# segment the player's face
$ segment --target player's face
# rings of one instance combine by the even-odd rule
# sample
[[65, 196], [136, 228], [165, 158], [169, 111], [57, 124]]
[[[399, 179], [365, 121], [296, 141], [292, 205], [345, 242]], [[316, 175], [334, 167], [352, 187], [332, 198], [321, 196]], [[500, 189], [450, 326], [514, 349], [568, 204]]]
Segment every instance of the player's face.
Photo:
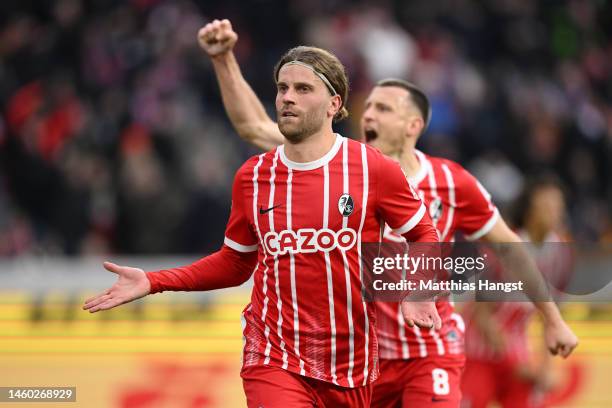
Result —
[[550, 186], [538, 190], [534, 193], [531, 199], [531, 203], [529, 213], [529, 217], [539, 224], [542, 229], [548, 232], [551, 232], [561, 227], [565, 213], [565, 204], [562, 192], [556, 187]]
[[292, 143], [298, 143], [313, 134], [321, 130], [326, 121], [331, 123], [330, 110], [331, 96], [323, 81], [314, 74], [310, 69], [297, 65], [289, 65], [281, 68], [278, 76], [276, 101], [277, 119], [280, 132]]
[[370, 94], [366, 100], [365, 109], [361, 118], [361, 132], [363, 140], [369, 144], [379, 149], [383, 154], [390, 155], [400, 152], [403, 148], [410, 128], [409, 123], [413, 117], [413, 109], [412, 109], [408, 91], [402, 88], [390, 86], [388, 87], [377, 87], [373, 88]]

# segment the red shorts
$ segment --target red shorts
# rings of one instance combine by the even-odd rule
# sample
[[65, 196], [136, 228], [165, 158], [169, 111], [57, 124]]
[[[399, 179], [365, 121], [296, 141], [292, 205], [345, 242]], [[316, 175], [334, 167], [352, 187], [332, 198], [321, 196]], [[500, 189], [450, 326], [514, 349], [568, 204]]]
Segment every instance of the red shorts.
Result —
[[495, 400], [504, 408], [530, 408], [538, 406], [533, 398], [533, 384], [517, 377], [515, 373], [515, 364], [508, 362], [485, 362], [472, 360], [468, 360], [462, 383], [463, 394], [464, 394], [462, 406], [466, 408], [485, 408]]
[[461, 376], [466, 358], [462, 355], [447, 355], [403, 360], [394, 360], [380, 359], [380, 377], [374, 384], [371, 408], [397, 408], [401, 407], [418, 408], [426, 407], [445, 408], [458, 408], [461, 401]]
[[331, 383], [295, 374], [277, 367], [267, 366], [249, 366], [243, 368], [241, 374], [243, 385], [247, 400], [247, 407], [252, 408], [285, 408], [290, 407], [303, 408], [364, 407], [369, 407], [372, 393], [372, 388], [370, 384], [362, 387], [348, 388], [337, 386]]

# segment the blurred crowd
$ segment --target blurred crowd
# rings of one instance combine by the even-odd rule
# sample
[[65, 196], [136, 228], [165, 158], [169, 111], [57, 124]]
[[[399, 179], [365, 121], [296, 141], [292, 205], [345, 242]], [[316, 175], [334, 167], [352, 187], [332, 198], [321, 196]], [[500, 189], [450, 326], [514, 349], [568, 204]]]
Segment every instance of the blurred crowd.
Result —
[[569, 206], [568, 227], [576, 241], [612, 242], [612, 5], [598, 0], [400, 1], [297, 0], [293, 1], [88, 0], [28, 1], [2, 1], [0, 11], [0, 256], [33, 254], [204, 253], [216, 250], [221, 244], [230, 206], [231, 179], [239, 164], [257, 151], [241, 142], [226, 119], [210, 62], [197, 46], [196, 33], [203, 24], [214, 18], [230, 18], [240, 37], [236, 51], [245, 76], [273, 115], [274, 92], [271, 69], [284, 50], [298, 44], [314, 44], [334, 51], [347, 67], [351, 82], [350, 118], [336, 129], [346, 136], [358, 137], [357, 119], [368, 90], [379, 79], [390, 76], [406, 78], [420, 85], [432, 99], [433, 122], [418, 144], [423, 151], [457, 160], [480, 178], [502, 210], [510, 207], [528, 178], [543, 171], [554, 172], [565, 182]]

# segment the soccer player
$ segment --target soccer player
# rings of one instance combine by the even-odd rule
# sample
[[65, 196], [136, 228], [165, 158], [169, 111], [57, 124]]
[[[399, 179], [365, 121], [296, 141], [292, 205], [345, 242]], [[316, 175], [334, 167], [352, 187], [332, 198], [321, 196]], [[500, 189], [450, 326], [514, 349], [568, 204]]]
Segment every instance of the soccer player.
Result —
[[[551, 386], [551, 362], [548, 354], [544, 352], [536, 366], [531, 360], [527, 336], [527, 326], [534, 313], [534, 307], [528, 302], [485, 302], [471, 304], [466, 310], [469, 322], [466, 334], [466, 350], [467, 360], [462, 385], [464, 403], [471, 408], [485, 408], [496, 401], [504, 408], [533, 408], [543, 406], [544, 396]], [[550, 284], [558, 289], [564, 288], [570, 278], [572, 259], [567, 247], [561, 243], [567, 239], [563, 237], [563, 221], [565, 214], [565, 202], [561, 185], [554, 177], [542, 176], [531, 180], [517, 200], [515, 223], [520, 237], [533, 244], [539, 268]]]
[[[370, 93], [361, 121], [361, 133], [365, 141], [398, 162], [425, 202], [441, 240], [451, 242], [456, 231], [462, 231], [469, 239], [500, 243], [520, 242], [520, 238], [508, 228], [490, 199], [489, 195], [476, 179], [458, 164], [448, 160], [429, 156], [415, 149], [416, 141], [428, 124], [431, 113], [427, 96], [415, 86], [402, 80], [391, 79], [379, 82]], [[378, 303], [377, 322], [381, 363], [381, 378], [375, 383], [372, 407], [425, 407], [435, 402], [438, 407], [457, 407], [461, 398], [460, 377], [465, 361], [463, 349], [463, 322], [447, 300], [440, 299], [437, 303], [438, 311], [443, 321], [442, 331], [406, 326], [402, 320], [400, 308], [395, 304]], [[216, 20], [199, 30], [200, 45], [211, 58], [221, 91], [224, 105], [232, 124], [243, 139], [263, 149], [273, 148], [284, 140], [276, 125], [242, 75], [232, 50], [238, 38], [227, 20]], [[577, 344], [577, 339], [561, 317], [553, 302], [539, 302], [535, 304], [545, 317], [546, 341], [552, 353], [568, 356]], [[523, 280], [540, 283], [529, 258], [517, 247], [514, 256], [524, 260], [525, 267], [518, 271]], [[387, 238], [393, 240], [393, 234], [386, 234]]]
[[[254, 285], [250, 303], [242, 314], [245, 342], [241, 375], [249, 407], [366, 407], [370, 405], [371, 384], [378, 376], [378, 356], [374, 306], [361, 298], [361, 242], [380, 242], [380, 225], [386, 222], [409, 242], [437, 242], [438, 238], [423, 203], [404, 177], [400, 166], [375, 149], [332, 132], [332, 121], [345, 118], [348, 83], [343, 66], [335, 56], [321, 49], [303, 46], [290, 49], [280, 60], [273, 71], [277, 88], [276, 105], [278, 130], [283, 136], [285, 143], [270, 151], [251, 158], [236, 173], [232, 192], [232, 208], [222, 249], [188, 266], [146, 273], [141, 269], [105, 263], [105, 268], [119, 275], [118, 280], [111, 288], [86, 301], [84, 308], [92, 312], [108, 309], [152, 293], [168, 290], [209, 290], [239, 285], [254, 274]], [[402, 302], [402, 310], [408, 324], [439, 328], [441, 323], [433, 301]]]

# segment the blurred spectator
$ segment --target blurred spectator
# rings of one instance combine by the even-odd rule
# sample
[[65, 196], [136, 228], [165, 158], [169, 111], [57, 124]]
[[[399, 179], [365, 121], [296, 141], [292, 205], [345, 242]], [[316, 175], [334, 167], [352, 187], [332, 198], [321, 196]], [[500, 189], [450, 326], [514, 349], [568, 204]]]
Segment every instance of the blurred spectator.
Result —
[[558, 173], [568, 185], [570, 219], [577, 240], [610, 239], [612, 196], [612, 28], [612, 7], [606, 2], [571, 0], [556, 2], [443, 0], [439, 2], [301, 1], [294, 2], [157, 0], [105, 1], [62, 0], [54, 2], [3, 2], [0, 13], [0, 255], [14, 256], [26, 253], [203, 253], [219, 247], [229, 209], [229, 191], [234, 171], [253, 150], [237, 140], [225, 117], [209, 62], [198, 49], [195, 38], [198, 28], [210, 18], [230, 17], [241, 38], [237, 51], [247, 78], [273, 113], [272, 67], [284, 49], [302, 42], [322, 46], [336, 52], [349, 71], [353, 120], [337, 128], [346, 135], [356, 134], [356, 118], [366, 89], [385, 75], [403, 77], [422, 85], [432, 100], [433, 118], [427, 135], [421, 139], [421, 148], [459, 161], [473, 169], [501, 206], [515, 198], [525, 174], [544, 169]]

